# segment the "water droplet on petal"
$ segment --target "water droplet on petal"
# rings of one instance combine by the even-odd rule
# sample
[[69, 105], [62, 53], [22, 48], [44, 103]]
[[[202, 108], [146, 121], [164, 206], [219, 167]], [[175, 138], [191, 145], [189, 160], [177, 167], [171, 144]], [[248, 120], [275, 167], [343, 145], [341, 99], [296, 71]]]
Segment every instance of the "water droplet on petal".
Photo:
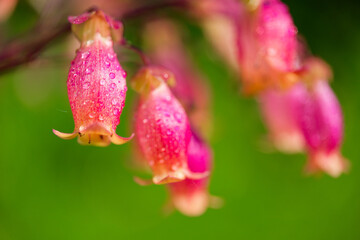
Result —
[[112, 71], [109, 75], [110, 79], [114, 79], [115, 77], [115, 75]]
[[88, 89], [90, 86], [90, 82], [84, 82], [83, 87], [83, 89]]
[[177, 112], [177, 113], [174, 114], [174, 118], [180, 123], [182, 122], [182, 115], [181, 114]]
[[122, 75], [125, 79], [127, 77], [127, 73], [128, 72], [124, 71], [123, 70]]
[[106, 61], [105, 60], [105, 65], [108, 69], [110, 66], [110, 62]]
[[103, 85], [101, 86], [105, 85], [105, 80], [103, 79], [101, 80], [100, 81], [100, 85]]
[[93, 71], [89, 68], [86, 68], [85, 71], [86, 74], [89, 74]]
[[104, 117], [101, 113], [98, 118], [101, 122], [102, 121], [104, 120]]
[[112, 101], [112, 105], [116, 105], [118, 102], [118, 101], [115, 97]]
[[84, 59], [88, 58], [90, 54], [90, 52], [86, 51], [87, 52], [83, 52], [81, 55], [81, 58]]
[[113, 55], [115, 54], [109, 53], [108, 52], [108, 56], [109, 60], [113, 60], [115, 56]]
[[114, 88], [116, 88], [116, 84], [115, 83], [111, 83], [110, 86], [110, 91], [114, 91]]
[[148, 119], [143, 119], [143, 123], [146, 124], [148, 121]]
[[113, 110], [113, 113], [114, 115], [118, 115], [120, 112], [118, 108], [117, 108]]
[[94, 118], [95, 116], [95, 112], [91, 112], [90, 114], [89, 112], [89, 118]]

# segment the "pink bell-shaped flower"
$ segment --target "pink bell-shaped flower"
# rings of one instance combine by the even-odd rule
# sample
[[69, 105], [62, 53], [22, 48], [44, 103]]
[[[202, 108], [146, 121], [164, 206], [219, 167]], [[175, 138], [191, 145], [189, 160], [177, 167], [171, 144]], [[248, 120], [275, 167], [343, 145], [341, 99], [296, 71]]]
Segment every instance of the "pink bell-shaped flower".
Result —
[[250, 94], [258, 92], [270, 86], [286, 87], [293, 84], [295, 79], [291, 73], [299, 69], [300, 65], [299, 52], [297, 36], [297, 30], [286, 5], [279, 0], [259, 0], [257, 5], [253, 6], [255, 10], [248, 10], [243, 12], [240, 16], [238, 24], [238, 46], [239, 60], [243, 83], [244, 83], [245, 92]]
[[122, 110], [124, 106], [127, 88], [125, 79], [126, 73], [119, 64], [117, 57], [113, 49], [113, 41], [120, 41], [122, 34], [122, 24], [112, 19], [101, 11], [95, 11], [90, 13], [86, 13], [77, 17], [69, 17], [69, 20], [72, 24], [72, 29], [74, 33], [80, 41], [81, 45], [77, 52], [74, 60], [72, 61], [67, 81], [68, 95], [75, 123], [75, 129], [73, 133], [63, 133], [53, 130], [56, 135], [64, 139], [71, 139], [77, 136], [79, 144], [89, 144], [99, 146], [106, 146], [111, 143], [118, 144], [123, 144], [132, 138], [124, 138], [117, 135], [116, 130]]
[[[209, 176], [196, 180], [187, 178], [185, 180], [167, 185], [170, 195], [170, 204], [182, 213], [189, 216], [198, 216], [203, 214], [209, 206], [212, 207], [219, 207], [219, 199], [210, 195], [208, 191], [209, 180]], [[200, 173], [210, 172], [212, 167], [212, 155], [211, 151], [205, 143], [194, 134], [193, 133], [188, 148], [188, 166], [191, 172]]]
[[343, 136], [343, 119], [340, 105], [335, 95], [326, 80], [319, 80], [315, 82], [307, 88], [304, 84], [302, 88], [298, 88], [296, 93], [302, 100], [299, 105], [297, 111], [299, 124], [306, 142], [306, 144], [309, 154], [309, 162], [307, 168], [309, 172], [323, 171], [334, 177], [338, 177], [343, 172], [347, 170], [348, 164], [346, 159], [342, 156], [340, 152]]
[[175, 182], [183, 180], [187, 177], [192, 178], [199, 178], [204, 176], [204, 174], [193, 173], [188, 169], [187, 160], [187, 150], [191, 135], [190, 125], [184, 109], [180, 103], [173, 95], [165, 82], [170, 81], [171, 73], [156, 67], [143, 67], [136, 75], [132, 81], [134, 89], [140, 93], [140, 103], [136, 115], [135, 126], [136, 136], [141, 150], [153, 173], [153, 183], [160, 184]]
[[269, 132], [268, 138], [267, 140], [278, 150], [287, 153], [295, 153], [305, 151], [305, 144], [303, 135], [297, 121], [296, 111], [297, 109], [298, 103], [301, 99], [296, 96], [297, 88], [302, 87], [302, 84], [296, 84], [288, 89], [284, 90], [280, 89], [267, 89], [260, 93], [258, 97], [260, 108], [264, 122]]

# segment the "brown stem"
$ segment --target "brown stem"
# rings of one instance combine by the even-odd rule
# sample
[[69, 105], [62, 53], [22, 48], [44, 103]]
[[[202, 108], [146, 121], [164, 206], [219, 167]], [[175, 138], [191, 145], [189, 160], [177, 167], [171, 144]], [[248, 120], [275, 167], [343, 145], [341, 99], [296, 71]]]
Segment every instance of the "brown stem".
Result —
[[145, 54], [140, 48], [135, 46], [136, 45], [133, 45], [124, 39], [123, 40], [120, 44], [122, 44], [120, 45], [131, 50], [135, 52], [141, 59], [144, 65], [148, 65], [150, 64], [150, 60], [149, 59]]
[[[64, 23], [61, 27], [54, 29], [45, 29], [39, 33], [35, 33], [31, 31], [20, 39], [16, 39], [5, 45], [0, 52], [0, 75], [21, 65], [32, 61], [36, 59], [47, 46], [55, 40], [70, 32], [72, 26], [68, 23]], [[171, 7], [187, 7], [187, 0], [173, 0], [158, 3], [156, 4], [144, 6], [131, 10], [123, 15], [120, 19], [125, 20], [149, 13], [153, 13], [156, 10]], [[126, 46], [139, 54], [145, 64], [149, 63], [147, 58], [140, 49], [127, 43]], [[32, 35], [37, 35], [32, 40], [28, 40]], [[97, 8], [91, 8], [90, 11]], [[27, 41], [22, 40], [27, 38]], [[38, 23], [39, 26], [42, 23]]]

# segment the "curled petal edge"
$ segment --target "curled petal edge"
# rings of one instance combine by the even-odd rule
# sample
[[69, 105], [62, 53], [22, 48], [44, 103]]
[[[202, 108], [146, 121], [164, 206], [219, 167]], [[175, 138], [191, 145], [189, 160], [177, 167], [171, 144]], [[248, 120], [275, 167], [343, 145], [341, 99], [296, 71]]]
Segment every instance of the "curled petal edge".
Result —
[[134, 181], [141, 186], [146, 186], [154, 184], [159, 185], [177, 182], [181, 181], [186, 179], [186, 178], [194, 180], [202, 179], [209, 176], [210, 175], [210, 171], [202, 172], [203, 173], [191, 172], [191, 171], [187, 169], [182, 172], [166, 173], [161, 175], [157, 175], [155, 176], [151, 179], [143, 179], [139, 177], [134, 177]]
[[79, 132], [74, 131], [73, 133], [63, 133], [53, 129], [53, 133], [57, 136], [65, 140], [68, 140], [73, 139], [77, 136], [79, 136], [78, 140], [77, 140], [79, 144], [86, 145], [102, 146], [101, 147], [107, 146], [111, 143], [118, 145], [120, 145], [126, 143], [131, 140], [134, 136], [134, 132], [130, 137], [125, 138], [120, 136], [115, 133], [111, 135], [105, 135], [93, 133], [89, 134], [90, 133], [84, 133], [82, 134]]

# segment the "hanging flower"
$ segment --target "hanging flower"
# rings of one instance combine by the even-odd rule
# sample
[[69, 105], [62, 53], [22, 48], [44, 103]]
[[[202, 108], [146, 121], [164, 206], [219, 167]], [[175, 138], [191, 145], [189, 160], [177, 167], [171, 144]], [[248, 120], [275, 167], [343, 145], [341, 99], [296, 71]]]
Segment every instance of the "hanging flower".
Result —
[[126, 74], [118, 62], [117, 57], [113, 49], [113, 41], [119, 42], [122, 37], [122, 24], [114, 20], [100, 11], [94, 11], [75, 17], [69, 17], [73, 32], [80, 41], [81, 45], [77, 52], [74, 60], [72, 61], [67, 81], [68, 95], [75, 123], [75, 129], [73, 133], [63, 133], [53, 130], [56, 135], [64, 139], [71, 139], [77, 136], [79, 144], [87, 144], [99, 146], [106, 146], [111, 143], [118, 144], [123, 144], [132, 138], [124, 138], [117, 135], [116, 130], [122, 110], [125, 104], [125, 98], [127, 89], [125, 80]]
[[302, 99], [299, 99], [296, 94], [297, 92], [297, 88], [302, 88], [302, 84], [297, 84], [286, 90], [271, 88], [260, 93], [258, 98], [260, 107], [264, 122], [269, 132], [268, 141], [278, 150], [287, 153], [291, 153], [302, 152], [305, 148], [304, 139], [300, 128], [297, 121], [296, 111], [298, 104]]
[[[209, 176], [197, 180], [186, 178], [185, 180], [167, 185], [170, 195], [170, 204], [184, 214], [190, 216], [198, 216], [203, 214], [209, 206], [214, 207], [218, 207], [219, 203], [218, 199], [211, 196], [208, 191], [209, 179]], [[188, 166], [191, 171], [197, 173], [201, 173], [210, 172], [212, 167], [212, 155], [211, 151], [205, 143], [194, 134], [193, 133], [188, 148]]]
[[309, 160], [307, 168], [308, 172], [323, 171], [334, 177], [338, 177], [343, 172], [347, 170], [348, 164], [340, 152], [343, 136], [343, 119], [340, 105], [335, 95], [326, 80], [318, 80], [307, 88], [304, 84], [302, 88], [297, 88], [297, 96], [304, 100], [300, 102], [297, 113], [299, 115], [297, 116], [306, 144], [309, 154]]
[[180, 181], [185, 179], [186, 177], [193, 178], [203, 177], [205, 175], [193, 173], [188, 169], [187, 160], [187, 150], [191, 135], [188, 119], [184, 109], [177, 99], [173, 95], [165, 83], [167, 81], [171, 81], [172, 76], [169, 72], [156, 67], [145, 67], [137, 73], [132, 82], [134, 89], [140, 93], [140, 103], [136, 115], [135, 126], [136, 136], [142, 152], [153, 172], [153, 182], [156, 184], [161, 184]]
[[253, 6], [253, 9], [245, 11], [241, 14], [238, 24], [238, 46], [239, 60], [243, 83], [244, 83], [245, 92], [250, 94], [258, 92], [271, 86], [287, 87], [293, 84], [297, 80], [292, 73], [300, 68], [299, 49], [297, 37], [297, 29], [294, 24], [291, 16], [286, 5], [279, 0], [259, 0], [257, 5]]

